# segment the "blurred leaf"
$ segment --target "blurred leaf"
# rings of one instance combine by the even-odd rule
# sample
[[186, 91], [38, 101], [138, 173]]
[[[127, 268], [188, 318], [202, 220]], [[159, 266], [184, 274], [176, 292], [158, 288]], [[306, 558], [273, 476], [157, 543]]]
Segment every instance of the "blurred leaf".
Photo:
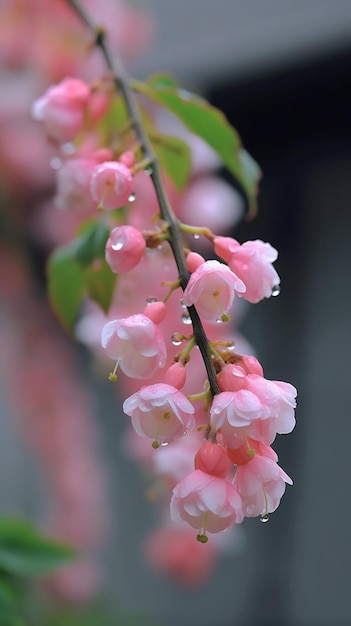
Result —
[[[54, 251], [48, 261], [48, 287], [50, 304], [65, 329], [71, 331], [75, 323], [83, 298], [86, 293], [100, 305], [106, 313], [111, 303], [116, 277], [104, 260], [106, 242], [109, 236], [109, 231], [105, 224], [101, 222], [89, 221], [83, 225], [77, 238], [69, 244]], [[94, 266], [98, 261], [98, 267]]]
[[[199, 136], [215, 150], [238, 184], [245, 193], [250, 211], [254, 213], [256, 209], [256, 202], [257, 184], [253, 185], [252, 176], [243, 165], [240, 154], [242, 147], [240, 138], [236, 130], [231, 126], [223, 113], [202, 98], [185, 90], [166, 85], [156, 77], [152, 77], [146, 82], [133, 83], [134, 89], [145, 95], [154, 101], [168, 109], [180, 119], [190, 131]], [[250, 156], [252, 171], [255, 163], [255, 169], [259, 172], [259, 167]]]
[[72, 256], [80, 263], [84, 266], [90, 265], [96, 258], [104, 258], [106, 243], [110, 233], [106, 225], [102, 222], [93, 222], [84, 225], [78, 238], [75, 239], [70, 246]]
[[82, 266], [72, 256], [72, 251], [71, 246], [65, 246], [54, 251], [49, 258], [47, 271], [48, 277], [48, 286], [49, 300], [52, 307], [62, 325], [66, 330], [71, 331], [74, 325], [84, 294], [84, 274]]
[[177, 138], [154, 132], [150, 136], [151, 141], [157, 157], [162, 168], [174, 184], [177, 190], [180, 191], [185, 187], [189, 179], [191, 171], [191, 155], [190, 150], [187, 144], [181, 140]]
[[[0, 519], [0, 568], [6, 572], [20, 576], [27, 576], [45, 574], [64, 564], [74, 556], [73, 550], [67, 547], [53, 541], [39, 534], [33, 527], [26, 523], [15, 520]], [[3, 582], [2, 587], [3, 597], [6, 597], [6, 587]]]
[[158, 89], [162, 88], [165, 89], [177, 89], [179, 85], [175, 78], [168, 74], [161, 73], [152, 74], [148, 79], [147, 82], [151, 87]]
[[111, 270], [107, 263], [104, 260], [99, 263], [97, 267], [94, 265], [85, 269], [84, 276], [84, 286], [89, 296], [100, 305], [104, 312], [107, 313], [111, 304], [117, 276]]

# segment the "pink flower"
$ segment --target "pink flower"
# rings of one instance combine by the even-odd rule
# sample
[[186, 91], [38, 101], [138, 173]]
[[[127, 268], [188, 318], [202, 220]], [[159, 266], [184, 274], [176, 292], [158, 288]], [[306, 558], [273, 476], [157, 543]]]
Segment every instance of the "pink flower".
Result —
[[144, 315], [140, 314], [136, 314], [128, 317], [111, 321], [104, 325], [102, 330], [101, 341], [102, 347], [105, 348], [110, 358], [116, 360], [122, 371], [129, 377], [143, 379], [150, 378], [158, 368], [164, 367], [166, 360], [166, 348], [164, 339], [162, 333], [154, 323]]
[[109, 210], [117, 209], [125, 205], [131, 195], [132, 191], [133, 180], [131, 170], [122, 163], [113, 161], [107, 161], [96, 167], [93, 173], [90, 185], [92, 196], [102, 209]]
[[187, 527], [169, 526], [171, 527], [159, 528], [152, 533], [148, 538], [145, 547], [146, 556], [148, 560], [154, 568], [163, 574], [191, 589], [196, 588], [207, 583], [214, 566], [218, 551], [218, 546], [212, 541], [204, 547], [194, 540], [193, 532]]
[[194, 412], [194, 407], [182, 392], [170, 385], [162, 383], [158, 383], [150, 386], [144, 386], [136, 393], [124, 401], [123, 406], [123, 411], [132, 418], [132, 423], [134, 430], [141, 436], [153, 438], [153, 447], [159, 447], [160, 443], [169, 442], [174, 438], [182, 436], [187, 430], [195, 427]]
[[80, 80], [72, 78], [66, 78], [60, 83], [49, 88], [44, 95], [33, 103], [32, 110], [32, 114], [35, 119], [44, 123], [46, 131], [49, 137], [61, 143], [69, 142], [73, 140], [83, 127], [85, 110], [90, 96], [90, 89], [88, 85]]
[[206, 532], [215, 533], [231, 528], [236, 523], [241, 523], [243, 519], [242, 504], [238, 493], [234, 487], [224, 479], [213, 476], [200, 470], [194, 470], [175, 486], [171, 502], [171, 517], [173, 521], [179, 522], [183, 520], [199, 531], [198, 539], [202, 542], [207, 542]]
[[60, 209], [66, 209], [83, 210], [87, 212], [91, 211], [96, 208], [96, 204], [93, 199], [90, 192], [90, 182], [92, 173], [96, 166], [96, 161], [90, 158], [73, 158], [67, 160], [57, 172], [57, 193], [55, 199], [56, 206]]
[[130, 271], [139, 263], [144, 253], [146, 245], [144, 237], [140, 231], [131, 226], [125, 225], [113, 229], [106, 244], [105, 255], [106, 261], [114, 272], [118, 274]]
[[263, 299], [271, 296], [276, 286], [277, 290], [280, 283], [280, 278], [272, 264], [278, 257], [278, 251], [270, 245], [260, 240], [248, 241], [241, 245], [234, 239], [227, 237], [216, 237], [214, 240], [214, 246], [216, 253], [226, 261], [233, 272], [243, 281], [246, 286], [246, 290], [243, 298], [252, 303], [256, 303]]
[[256, 454], [246, 463], [237, 467], [234, 479], [234, 483], [242, 499], [243, 505], [244, 515], [248, 517], [254, 517], [260, 515], [265, 518], [268, 514], [276, 510], [285, 491], [285, 484], [293, 484], [291, 478], [280, 468], [276, 462], [277, 458], [275, 454], [271, 449], [261, 445], [261, 450], [262, 454]]
[[268, 411], [268, 417], [260, 420], [251, 425], [248, 432], [251, 437], [269, 445], [274, 441], [277, 433], [282, 434], [290, 433], [294, 429], [296, 421], [295, 416], [296, 399], [297, 391], [293, 385], [282, 381], [271, 381], [255, 374], [251, 374], [246, 377], [246, 389], [255, 394]]
[[228, 312], [232, 305], [235, 293], [241, 294], [245, 292], [245, 285], [226, 265], [222, 264], [215, 260], [211, 260], [203, 263], [194, 271], [184, 292], [183, 299], [185, 306], [195, 305], [199, 313], [204, 319], [211, 320], [221, 319], [223, 321], [229, 320]]

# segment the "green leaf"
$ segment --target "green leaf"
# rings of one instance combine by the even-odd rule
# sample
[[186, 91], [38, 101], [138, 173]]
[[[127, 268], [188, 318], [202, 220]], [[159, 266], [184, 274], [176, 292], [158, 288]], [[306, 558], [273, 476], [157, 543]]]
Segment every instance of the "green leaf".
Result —
[[[254, 213], [256, 209], [256, 201], [257, 185], [253, 185], [252, 178], [243, 165], [240, 154], [242, 147], [240, 138], [236, 130], [231, 126], [223, 113], [202, 98], [188, 91], [165, 85], [161, 82], [152, 77], [146, 83], [133, 83], [134, 89], [142, 93], [159, 104], [164, 106], [177, 116], [191, 132], [199, 136], [215, 150], [225, 165], [234, 177], [246, 196], [250, 212]], [[251, 158], [252, 168], [255, 163], [255, 170], [259, 171], [258, 165]]]
[[33, 527], [26, 523], [15, 520], [6, 520], [2, 519], [0, 522], [0, 568], [12, 574], [22, 576], [43, 575], [64, 564], [74, 556], [73, 550], [69, 548], [40, 535]]
[[174, 184], [177, 190], [180, 191], [187, 185], [191, 171], [191, 154], [188, 145], [180, 139], [155, 132], [149, 135], [157, 157], [162, 168]]
[[79, 263], [72, 255], [72, 250], [71, 246], [65, 246], [53, 252], [49, 259], [47, 271], [48, 277], [48, 291], [50, 303], [60, 322], [66, 330], [71, 331], [74, 325], [84, 294], [84, 274], [82, 266]]
[[[70, 332], [73, 328], [83, 299], [86, 292], [107, 312], [111, 302], [116, 278], [104, 260], [106, 242], [109, 236], [109, 231], [106, 225], [101, 222], [90, 221], [83, 226], [78, 237], [71, 243], [54, 251], [51, 256], [48, 263], [48, 283], [49, 301], [64, 328]], [[98, 268], [94, 267], [98, 261]]]
[[108, 264], [103, 260], [92, 266], [85, 269], [84, 276], [84, 286], [89, 296], [100, 305], [104, 312], [107, 313], [111, 304], [117, 276], [112, 271]]
[[152, 74], [148, 79], [146, 83], [153, 88], [160, 89], [160, 88], [165, 89], [177, 89], [179, 85], [175, 78], [168, 74], [161, 73]]
[[109, 231], [106, 225], [102, 222], [94, 222], [83, 225], [84, 226], [79, 237], [73, 241], [70, 245], [71, 254], [81, 265], [86, 266], [91, 264], [96, 258], [104, 258], [106, 242], [109, 236]]

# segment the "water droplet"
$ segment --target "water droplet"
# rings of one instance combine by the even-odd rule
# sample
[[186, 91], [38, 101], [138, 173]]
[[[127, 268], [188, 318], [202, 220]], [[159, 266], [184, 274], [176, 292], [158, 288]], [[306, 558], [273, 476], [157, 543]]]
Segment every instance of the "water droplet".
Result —
[[124, 245], [124, 241], [120, 240], [119, 240], [111, 246], [113, 250], [118, 251], [122, 249]]
[[264, 523], [268, 521], [269, 519], [269, 514], [267, 513], [265, 514], [260, 516], [260, 521]]
[[133, 192], [132, 192], [129, 197], [128, 200], [131, 204], [132, 203], [136, 200], [136, 194]]
[[188, 325], [192, 324], [192, 322], [190, 317], [191, 316], [185, 313], [181, 315], [181, 320], [183, 324]]
[[275, 285], [274, 287], [273, 285], [272, 292], [272, 296], [274, 297], [279, 295], [281, 290], [280, 289], [280, 285]]
[[233, 341], [229, 343], [229, 341], [227, 345], [227, 350], [230, 351], [234, 350], [235, 346], [235, 342]]
[[62, 164], [62, 162], [60, 158], [58, 157], [52, 157], [50, 161], [50, 166], [53, 170], [57, 170], [61, 168]]
[[184, 301], [185, 300], [181, 299], [180, 302], [182, 309], [187, 309], [187, 307], [184, 303]]
[[147, 176], [151, 176], [153, 172], [153, 169], [151, 165], [147, 166], [144, 170], [144, 172]]
[[161, 442], [161, 446], [164, 447], [168, 445], [168, 442]]
[[222, 324], [223, 322], [224, 321], [220, 318], [217, 318], [216, 321], [217, 324]]
[[182, 341], [181, 336], [179, 333], [174, 333], [171, 337], [171, 341], [174, 346], [178, 346], [181, 345]]
[[147, 304], [151, 304], [151, 303], [159, 301], [157, 300], [159, 299], [153, 296], [148, 296], [146, 299]]
[[200, 238], [200, 235], [196, 233], [194, 233], [193, 236], [194, 239], [197, 240]]

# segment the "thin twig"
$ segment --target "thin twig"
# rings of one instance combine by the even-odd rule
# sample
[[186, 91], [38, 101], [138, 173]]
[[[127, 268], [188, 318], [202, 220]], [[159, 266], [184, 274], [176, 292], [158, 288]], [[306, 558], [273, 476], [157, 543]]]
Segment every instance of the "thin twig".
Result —
[[[66, 0], [75, 12], [81, 19], [94, 36], [96, 46], [100, 48], [108, 69], [111, 72], [116, 89], [121, 95], [125, 103], [128, 115], [132, 123], [144, 157], [149, 163], [151, 171], [151, 177], [156, 193], [162, 219], [168, 224], [169, 232], [169, 241], [178, 270], [181, 287], [185, 289], [189, 280], [189, 274], [186, 265], [179, 222], [176, 217], [169, 202], [163, 183], [160, 166], [148, 136], [144, 129], [135, 96], [129, 85], [129, 79], [119, 59], [114, 57], [113, 60], [106, 42], [104, 29], [96, 25], [77, 0]], [[205, 365], [211, 392], [213, 396], [220, 392], [216, 379], [216, 375], [213, 365], [207, 337], [199, 316], [195, 307], [191, 305], [188, 309], [192, 323], [195, 340], [200, 350]]]

